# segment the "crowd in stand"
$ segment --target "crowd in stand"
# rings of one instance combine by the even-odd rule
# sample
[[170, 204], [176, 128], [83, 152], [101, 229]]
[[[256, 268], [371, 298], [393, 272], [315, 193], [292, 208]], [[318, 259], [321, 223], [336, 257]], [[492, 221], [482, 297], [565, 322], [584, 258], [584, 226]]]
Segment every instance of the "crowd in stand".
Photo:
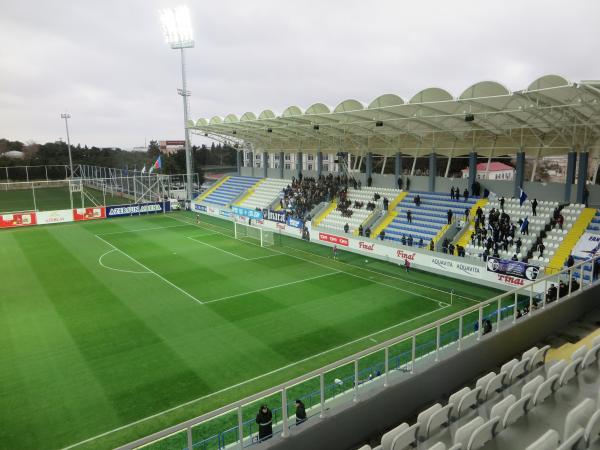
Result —
[[309, 214], [312, 209], [321, 202], [328, 202], [339, 196], [341, 192], [347, 192], [349, 180], [346, 176], [334, 176], [330, 174], [327, 176], [321, 176], [317, 179], [304, 177], [300, 173], [298, 178], [292, 178], [292, 184], [287, 186], [283, 191], [283, 197], [280, 201], [281, 208], [291, 211], [293, 217], [299, 219], [306, 220], [310, 219]]

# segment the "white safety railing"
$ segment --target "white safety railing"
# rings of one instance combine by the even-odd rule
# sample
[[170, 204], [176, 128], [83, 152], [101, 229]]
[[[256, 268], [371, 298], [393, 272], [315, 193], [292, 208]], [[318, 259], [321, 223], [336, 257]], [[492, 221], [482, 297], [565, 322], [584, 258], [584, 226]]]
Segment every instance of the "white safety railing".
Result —
[[[532, 282], [465, 309], [344, 358], [291, 380], [173, 426], [120, 447], [124, 450], [147, 446], [177, 434], [186, 433], [187, 449], [205, 448], [193, 440], [194, 428], [206, 424], [227, 414], [237, 415], [237, 426], [226, 431], [236, 433], [237, 442], [226, 442], [220, 438], [211, 448], [243, 448], [258, 442], [244, 427], [255, 421], [244, 421], [243, 408], [267, 398], [280, 397], [281, 418], [276, 425], [283, 438], [289, 435], [290, 423], [288, 403], [289, 390], [300, 384], [318, 378], [320, 403], [316, 407], [317, 413], [307, 420], [313, 420], [317, 415], [321, 418], [325, 417], [328, 401], [325, 382], [326, 375], [345, 366], [353, 365], [354, 371], [352, 387], [346, 391], [346, 396], [334, 396], [337, 402], [355, 403], [359, 397], [359, 387], [368, 385], [388, 387], [392, 373], [398, 373], [398, 367], [390, 368], [390, 351], [396, 345], [405, 343], [410, 346], [407, 361], [401, 368], [402, 373], [415, 373], [416, 363], [426, 359], [428, 364], [436, 364], [443, 350], [448, 355], [460, 351], [466, 344], [475, 345], [484, 334], [484, 319], [495, 325], [495, 333], [509, 326], [522, 317], [540, 314], [552, 303], [564, 301], [580, 290], [589, 289], [595, 282], [596, 266], [599, 262], [600, 255], [550, 275], [546, 275]], [[384, 351], [384, 370], [378, 378], [379, 383], [367, 383], [359, 377], [359, 364], [362, 359]], [[442, 327], [457, 322], [456, 339], [444, 343], [442, 337]], [[423, 354], [418, 354], [417, 339], [425, 333], [436, 334]]]

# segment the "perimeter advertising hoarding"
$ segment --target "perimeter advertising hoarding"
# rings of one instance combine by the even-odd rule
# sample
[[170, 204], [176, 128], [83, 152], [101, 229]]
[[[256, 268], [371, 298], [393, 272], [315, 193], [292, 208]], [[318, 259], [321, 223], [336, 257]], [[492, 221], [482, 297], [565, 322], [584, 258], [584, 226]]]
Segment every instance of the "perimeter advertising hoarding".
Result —
[[523, 262], [507, 260], [493, 257], [489, 257], [486, 265], [488, 271], [508, 276], [521, 278], [529, 280], [536, 280], [539, 272], [539, 267], [527, 264]]
[[137, 215], [153, 213], [170, 212], [170, 202], [155, 202], [151, 203], [133, 204], [111, 206], [106, 206], [106, 218]]
[[0, 214], [0, 228], [9, 228], [36, 225], [36, 212], [24, 212], [21, 213]]
[[38, 225], [49, 224], [65, 223], [74, 221], [73, 210], [69, 209], [65, 210], [60, 210], [37, 212], [36, 215], [36, 220]]
[[78, 208], [73, 210], [73, 217], [75, 221], [82, 221], [89, 220], [102, 219], [106, 218], [106, 209], [103, 207], [94, 207], [92, 208]]
[[587, 232], [585, 232], [581, 237], [574, 248], [572, 252], [573, 256], [588, 259], [600, 253], [600, 235]]
[[263, 212], [252, 209], [241, 207], [236, 206], [232, 206], [232, 210], [234, 214], [245, 217], [248, 217], [257, 220], [262, 220], [263, 218]]

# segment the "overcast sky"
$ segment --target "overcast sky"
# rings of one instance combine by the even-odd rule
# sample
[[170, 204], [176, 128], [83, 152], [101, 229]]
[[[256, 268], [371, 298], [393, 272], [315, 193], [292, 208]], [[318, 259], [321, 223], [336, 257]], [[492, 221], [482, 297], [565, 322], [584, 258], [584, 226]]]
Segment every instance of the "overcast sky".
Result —
[[[485, 79], [497, 80], [513, 90], [524, 88], [539, 75], [557, 73], [571, 80], [600, 79], [600, 0], [492, 0], [416, 0], [412, 1], [392, 0], [221, 0], [209, 2], [189, 1], [197, 46], [187, 52], [192, 118], [260, 111], [269, 107], [278, 113], [293, 103], [304, 109], [319, 100], [333, 107], [348, 97], [368, 102], [382, 93], [395, 93], [407, 100], [424, 87], [441, 86], [457, 97], [469, 85]], [[156, 11], [182, 2], [165, 0], [0, 0], [0, 137], [43, 142], [64, 138], [64, 124], [60, 119], [61, 111], [71, 112], [71, 138], [73, 143], [128, 148], [144, 144], [145, 139], [182, 139], [182, 104], [176, 90], [180, 85], [179, 54], [165, 45]]]

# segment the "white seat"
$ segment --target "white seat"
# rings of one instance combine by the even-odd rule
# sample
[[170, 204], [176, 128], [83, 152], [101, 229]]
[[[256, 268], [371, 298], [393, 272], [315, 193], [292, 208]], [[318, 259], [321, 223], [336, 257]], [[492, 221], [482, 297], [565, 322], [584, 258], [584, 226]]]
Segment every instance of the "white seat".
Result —
[[[521, 397], [526, 396], [524, 395], [529, 395], [533, 398], [538, 389], [544, 382], [544, 376], [538, 375], [523, 386], [521, 390]], [[535, 405], [531, 401], [528, 408], [530, 409]]]
[[403, 431], [409, 428], [409, 424], [405, 423], [400, 424], [400, 425], [384, 434], [381, 440], [381, 446], [380, 444], [382, 450], [390, 450], [393, 441], [395, 437]]
[[529, 358], [525, 358], [513, 365], [508, 378], [508, 384], [512, 384], [521, 376], [526, 373], [526, 368], [529, 363]]
[[453, 404], [449, 404], [434, 412], [429, 418], [424, 430], [421, 434], [426, 438], [430, 436], [442, 427], [450, 422], [450, 413], [453, 407]]
[[521, 418], [526, 412], [528, 403], [531, 399], [531, 395], [527, 395], [522, 397], [511, 405], [508, 408], [502, 421], [502, 428], [506, 428], [513, 424]]
[[564, 360], [559, 360], [549, 367], [547, 371], [548, 378], [549, 378], [554, 375], [556, 375], [560, 376], [567, 365], [567, 362]]
[[566, 385], [569, 381], [575, 377], [577, 373], [577, 370], [582, 361], [582, 358], [578, 358], [578, 359], [567, 364], [560, 376], [559, 381], [560, 385], [562, 386]]
[[538, 352], [536, 352], [532, 357], [530, 365], [529, 370], [531, 370], [539, 366], [544, 364], [545, 359], [546, 355], [550, 348], [550, 347], [551, 346], [547, 345], [536, 351]]
[[[495, 404], [491, 409], [489, 418], [493, 418], [496, 417], [500, 419], [504, 418], [509, 407], [513, 405], [516, 401], [515, 395], [511, 394], [505, 398]], [[497, 428], [502, 429], [502, 423], [500, 422]]]
[[544, 402], [549, 396], [553, 395], [559, 385], [558, 383], [559, 379], [559, 375], [554, 375], [543, 382], [537, 389], [533, 397], [533, 405], [536, 406]]
[[564, 433], [563, 438], [565, 440], [572, 435], [579, 429], [584, 428], [596, 410], [594, 401], [588, 398], [586, 398], [568, 412], [565, 421]]
[[470, 438], [467, 447], [468, 450], [476, 450], [482, 448], [485, 444], [493, 439], [495, 434], [496, 429], [500, 419], [497, 417], [493, 417], [488, 421], [476, 428]]
[[579, 444], [583, 439], [584, 435], [584, 431], [581, 427], [568, 437], [569, 438], [564, 439], [562, 444], [556, 450], [576, 450], [579, 448]]
[[392, 442], [391, 449], [389, 450], [404, 450], [416, 444], [418, 440], [417, 435], [419, 426], [418, 422], [406, 429], [396, 436]]
[[584, 439], [588, 447], [593, 444], [597, 440], [600, 433], [600, 411], [596, 410], [592, 416], [585, 427], [584, 432]]
[[456, 417], [460, 417], [464, 415], [466, 411], [467, 411], [477, 405], [479, 396], [482, 388], [476, 388], [472, 390], [462, 397], [458, 405]]
[[504, 383], [503, 381], [506, 375], [501, 373], [496, 375], [491, 379], [489, 380], [487, 385], [483, 394], [484, 398], [487, 399], [491, 397], [495, 393], [503, 389]]
[[475, 430], [485, 423], [485, 420], [481, 417], [477, 417], [475, 418], [459, 428], [458, 429], [455, 434], [454, 441], [455, 444], [461, 444], [463, 449], [467, 449], [471, 437]]
[[[448, 402], [448, 403], [452, 403], [454, 405], [459, 405], [460, 402], [462, 398], [463, 397], [470, 392], [470, 388], [468, 387], [464, 387], [450, 396]], [[451, 412], [451, 418], [455, 418], [455, 411], [459, 410], [457, 408]]]
[[418, 437], [423, 439], [428, 436], [427, 427], [429, 420], [433, 414], [442, 409], [441, 404], [437, 403], [418, 414], [417, 422], [420, 426]]
[[530, 445], [526, 447], [526, 450], [554, 450], [558, 448], [559, 442], [559, 433], [555, 430], [551, 429], [546, 431], [543, 435]]

